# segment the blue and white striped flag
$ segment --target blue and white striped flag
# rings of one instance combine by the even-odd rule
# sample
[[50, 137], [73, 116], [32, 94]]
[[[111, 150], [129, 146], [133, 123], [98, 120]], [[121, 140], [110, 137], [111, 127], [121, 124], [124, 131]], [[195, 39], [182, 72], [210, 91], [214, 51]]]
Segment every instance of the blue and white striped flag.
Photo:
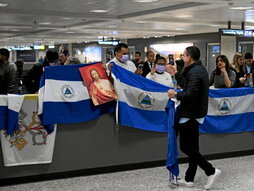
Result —
[[74, 123], [83, 122], [95, 119], [99, 117], [105, 113], [114, 112], [115, 108], [115, 102], [111, 102], [97, 106], [94, 106], [90, 98], [87, 88], [84, 83], [79, 71], [79, 68], [87, 65], [81, 64], [82, 65], [77, 65], [55, 66], [45, 67], [45, 70], [42, 76], [41, 81], [39, 92], [39, 112], [42, 123], [44, 126], [47, 125], [69, 123]]
[[114, 87], [117, 93], [118, 97], [118, 120], [119, 124], [146, 130], [161, 132], [168, 132], [167, 119], [167, 114], [165, 109], [169, 100], [167, 93], [167, 91], [171, 88], [150, 80], [126, 70], [121, 67], [114, 64], [111, 68], [113, 74], [114, 82]]
[[177, 150], [176, 136], [175, 131], [173, 127], [175, 110], [173, 101], [169, 100], [167, 92], [170, 88], [168, 87], [140, 76], [122, 68], [115, 64], [110, 68], [113, 74], [114, 82], [114, 87], [118, 95], [117, 112], [116, 114], [118, 119], [119, 124], [136, 128], [145, 130], [161, 132], [168, 132], [168, 149], [166, 165], [168, 170], [170, 171], [171, 175], [178, 176], [179, 172], [177, 158], [178, 155]]
[[200, 132], [209, 133], [233, 133], [249, 131], [254, 131], [254, 88], [232, 88], [228, 89], [210, 89], [209, 94], [209, 104], [208, 113], [203, 124], [202, 124], [200, 128]]

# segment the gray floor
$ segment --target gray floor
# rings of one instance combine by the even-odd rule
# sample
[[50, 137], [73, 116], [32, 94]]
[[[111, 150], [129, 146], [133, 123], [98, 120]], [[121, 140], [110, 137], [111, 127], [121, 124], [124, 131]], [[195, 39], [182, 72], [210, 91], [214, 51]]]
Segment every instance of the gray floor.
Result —
[[[172, 190], [176, 191], [189, 190], [203, 190], [203, 186], [206, 182], [207, 178], [199, 168], [195, 180], [195, 188], [193, 189], [178, 187], [169, 184], [168, 177], [168, 173], [165, 167], [159, 167], [157, 168], [151, 168], [147, 169], [106, 174], [73, 178], [40, 182], [3, 187], [0, 187], [0, 191], [72, 191], [165, 191]], [[217, 168], [221, 169], [222, 173], [221, 177], [215, 185], [212, 190], [245, 191], [250, 191], [254, 190], [254, 155], [250, 156], [216, 160], [210, 162]], [[182, 163], [180, 166], [180, 174], [183, 175], [187, 165]]]

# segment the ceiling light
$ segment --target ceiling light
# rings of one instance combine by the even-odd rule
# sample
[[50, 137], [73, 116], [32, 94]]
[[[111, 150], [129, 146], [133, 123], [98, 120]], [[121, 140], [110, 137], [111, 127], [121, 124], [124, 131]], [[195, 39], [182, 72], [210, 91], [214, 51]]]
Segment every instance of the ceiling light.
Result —
[[47, 22], [38, 23], [41, 25], [48, 25], [53, 24], [48, 22]]
[[60, 19], [66, 20], [70, 20], [74, 18], [68, 17], [64, 17]]
[[179, 18], [192, 18], [194, 16], [190, 15], [177, 15], [174, 17]]
[[0, 7], [7, 7], [9, 5], [6, 3], [0, 3]]
[[76, 32], [70, 31], [66, 31], [65, 33], [72, 34]]
[[246, 10], [254, 8], [252, 7], [230, 7], [230, 9], [235, 10]]
[[150, 3], [159, 2], [159, 0], [133, 0], [133, 2], [142, 3]]
[[140, 24], [144, 24], [148, 22], [146, 21], [134, 21], [134, 23]]
[[105, 13], [110, 11], [108, 10], [104, 10], [100, 9], [102, 10], [98, 9], [99, 10], [92, 10], [88, 12], [97, 13]]

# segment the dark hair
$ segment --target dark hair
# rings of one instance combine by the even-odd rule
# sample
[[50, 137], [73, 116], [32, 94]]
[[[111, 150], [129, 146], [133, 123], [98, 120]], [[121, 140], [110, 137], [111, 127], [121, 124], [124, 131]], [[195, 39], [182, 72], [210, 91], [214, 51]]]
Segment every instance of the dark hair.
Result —
[[253, 59], [253, 57], [252, 53], [248, 52], [246, 53], [245, 54], [244, 58], [247, 59]]
[[1, 47], [0, 52], [1, 55], [6, 57], [8, 61], [10, 54], [9, 52], [8, 49], [2, 48]]
[[141, 52], [137, 51], [136, 53], [135, 51], [135, 54], [139, 54], [141, 57]]
[[152, 53], [154, 52], [150, 50], [146, 53], [146, 57], [150, 54], [148, 53]]
[[155, 58], [157, 59], [158, 58], [162, 56], [160, 54], [156, 54]]
[[156, 64], [158, 61], [159, 60], [164, 60], [166, 64], [166, 59], [164, 57], [160, 56], [158, 56], [155, 61]]
[[128, 45], [124, 43], [119, 43], [119, 45], [118, 43], [114, 49], [114, 54], [119, 51], [123, 48], [126, 48], [127, 50], [128, 46]]
[[94, 82], [94, 79], [91, 73], [93, 72], [91, 71], [96, 71], [100, 78], [101, 78], [101, 77], [97, 69], [93, 68], [90, 70], [90, 75], [93, 82]]
[[59, 56], [57, 51], [54, 49], [49, 49], [46, 53], [46, 57], [49, 63], [52, 63], [56, 61], [57, 59], [58, 61]]
[[199, 60], [200, 56], [200, 52], [199, 48], [198, 48], [194, 46], [190, 46], [186, 48], [186, 50], [189, 56], [195, 61]]
[[215, 70], [216, 74], [221, 74], [221, 72], [218, 66], [219, 59], [220, 57], [225, 64], [226, 64], [225, 68], [228, 74], [230, 73], [231, 67], [231, 66], [228, 59], [225, 55], [219, 55], [216, 59], [216, 69]]

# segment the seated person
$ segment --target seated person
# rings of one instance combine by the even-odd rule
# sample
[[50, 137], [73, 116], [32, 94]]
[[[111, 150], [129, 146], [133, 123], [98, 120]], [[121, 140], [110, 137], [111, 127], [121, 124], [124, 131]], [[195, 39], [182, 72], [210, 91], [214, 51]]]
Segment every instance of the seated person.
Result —
[[154, 81], [162, 84], [169, 87], [174, 87], [172, 80], [172, 79], [171, 75], [167, 72], [165, 71], [166, 69], [166, 59], [163, 57], [158, 57], [155, 62], [155, 66], [151, 68], [151, 72], [145, 77], [147, 78]]
[[234, 86], [235, 85], [236, 77], [236, 73], [232, 70], [227, 57], [224, 55], [219, 55], [216, 59], [216, 69], [211, 73], [209, 85], [212, 86], [213, 84], [215, 88], [230, 88]]

